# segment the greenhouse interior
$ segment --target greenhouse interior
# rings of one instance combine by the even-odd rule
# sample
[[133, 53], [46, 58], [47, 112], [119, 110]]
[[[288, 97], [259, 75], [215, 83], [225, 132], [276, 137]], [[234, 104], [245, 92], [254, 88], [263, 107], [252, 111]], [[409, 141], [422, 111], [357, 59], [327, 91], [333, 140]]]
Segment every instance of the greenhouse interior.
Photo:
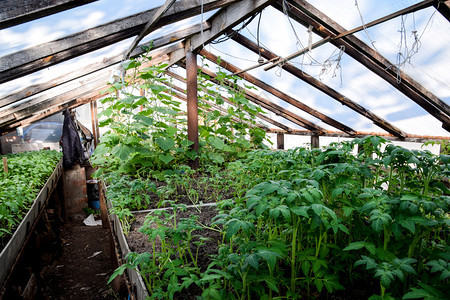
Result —
[[0, 2], [0, 150], [2, 158], [0, 201], [0, 299], [449, 299], [450, 257], [450, 180], [450, 0], [349, 0], [343, 1], [321, 0], [82, 0], [18, 1], [6, 0]]

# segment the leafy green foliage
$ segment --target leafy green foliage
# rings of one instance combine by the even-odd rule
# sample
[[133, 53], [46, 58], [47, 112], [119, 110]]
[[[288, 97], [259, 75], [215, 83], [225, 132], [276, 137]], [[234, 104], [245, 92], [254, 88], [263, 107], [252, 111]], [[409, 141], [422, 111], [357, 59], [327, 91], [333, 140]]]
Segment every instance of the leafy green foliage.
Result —
[[[323, 149], [296, 149], [285, 151], [269, 151], [263, 145], [265, 133], [253, 120], [261, 110], [246, 100], [236, 78], [219, 69], [215, 87], [208, 77], [199, 75], [200, 150], [196, 152], [191, 149], [186, 130], [187, 123], [179, 102], [173, 99], [169, 80], [163, 76], [164, 65], [138, 69], [148, 58], [130, 61], [127, 67], [133, 73], [126, 83], [115, 84], [109, 91], [119, 91], [118, 96], [105, 98], [102, 124], [110, 128], [91, 161], [102, 168], [98, 171], [109, 184], [108, 196], [113, 204], [112, 212], [119, 216], [126, 232], [134, 215], [130, 211], [146, 207], [151, 201], [149, 194], [157, 194], [156, 206], [173, 205], [175, 214], [151, 215], [141, 231], [149, 236], [149, 242], [161, 241], [161, 249], [150, 254], [130, 254], [126, 266], [140, 270], [153, 298], [170, 298], [193, 284], [202, 289], [202, 298], [229, 299], [326, 297], [344, 290], [350, 290], [362, 283], [367, 294], [358, 296], [373, 299], [420, 298], [435, 299], [445, 294], [449, 275], [449, 191], [444, 182], [448, 178], [450, 157], [446, 155], [436, 156], [427, 151], [410, 150], [388, 143], [384, 138], [371, 136], [331, 145]], [[216, 191], [211, 197], [216, 200], [219, 212], [211, 225], [222, 234], [217, 253], [206, 271], [199, 271], [191, 245], [192, 230], [200, 226], [195, 219], [175, 222], [179, 192], [183, 191], [192, 204], [201, 203], [200, 196], [208, 193], [202, 190], [202, 185]], [[202, 165], [197, 172], [186, 166], [187, 162], [198, 158]], [[212, 108], [226, 103], [226, 114]], [[221, 199], [219, 191], [226, 191], [227, 197]], [[157, 187], [154, 183], [155, 179], [165, 183]], [[356, 156], [351, 153], [356, 146], [359, 150]], [[135, 96], [142, 88], [144, 96]], [[113, 274], [120, 274], [122, 267]]]
[[42, 150], [41, 151], [27, 152], [7, 155], [8, 167], [8, 173], [1, 171], [0, 176], [0, 246], [3, 247], [31, 206], [38, 193], [52, 173], [56, 165], [63, 155], [58, 151]]

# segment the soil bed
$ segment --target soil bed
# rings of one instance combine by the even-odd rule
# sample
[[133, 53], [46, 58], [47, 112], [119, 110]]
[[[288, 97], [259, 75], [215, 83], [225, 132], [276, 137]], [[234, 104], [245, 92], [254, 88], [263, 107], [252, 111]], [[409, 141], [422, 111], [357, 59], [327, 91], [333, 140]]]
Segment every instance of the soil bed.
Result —
[[108, 232], [100, 226], [84, 226], [82, 219], [73, 220], [66, 224], [61, 228], [62, 248], [61, 256], [57, 258], [55, 262], [47, 267], [47, 273], [45, 276], [45, 285], [35, 298], [39, 299], [91, 299], [95, 300], [112, 299], [120, 299], [106, 283], [113, 270], [112, 271], [111, 265]]
[[[201, 272], [204, 272], [212, 261], [210, 256], [217, 254], [218, 246], [218, 242], [221, 238], [220, 232], [205, 228], [203, 229], [193, 231], [193, 235], [198, 235], [206, 239], [198, 250], [198, 258], [197, 263]], [[135, 219], [131, 225], [129, 234], [126, 238], [131, 252], [142, 253], [146, 252], [153, 253], [152, 246], [148, 236], [138, 231], [144, 224], [148, 213], [135, 213]], [[177, 211], [177, 222], [182, 219], [188, 218], [192, 215], [198, 216], [197, 220], [201, 225], [211, 226], [211, 220], [217, 213], [215, 206], [207, 206], [203, 207], [200, 207], [201, 213], [200, 213], [194, 208], [189, 208], [185, 211]], [[174, 299], [196, 299], [196, 296], [201, 295], [202, 291], [199, 287], [192, 283], [188, 288], [183, 290], [181, 294], [177, 293]], [[199, 241], [199, 237], [194, 237], [191, 244], [191, 251], [195, 254], [197, 251], [197, 247], [194, 243]], [[156, 240], [156, 251], [160, 250], [159, 237]], [[167, 212], [171, 213], [172, 209], [168, 209]], [[152, 225], [156, 228], [155, 224]]]

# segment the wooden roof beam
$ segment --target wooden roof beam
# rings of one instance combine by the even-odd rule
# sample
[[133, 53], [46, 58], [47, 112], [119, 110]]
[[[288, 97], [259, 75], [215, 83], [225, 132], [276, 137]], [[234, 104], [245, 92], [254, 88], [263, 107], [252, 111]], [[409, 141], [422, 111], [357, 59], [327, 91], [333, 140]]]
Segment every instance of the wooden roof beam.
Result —
[[132, 52], [143, 38], [154, 30], [156, 26], [155, 27], [156, 24], [161, 18], [170, 8], [174, 3], [177, 0], [168, 0], [163, 4], [165, 5], [160, 6], [158, 10], [152, 17], [148, 23], [146, 24], [144, 28], [139, 34], [133, 41], [129, 48], [125, 51], [123, 58], [123, 60], [129, 59]]
[[328, 124], [338, 129], [347, 133], [352, 134], [356, 132], [356, 131], [349, 127], [334, 119], [329, 117], [310, 107], [298, 100], [275, 88], [262, 81], [251, 75], [241, 70], [235, 66], [221, 58], [220, 62], [218, 63], [218, 57], [204, 49], [199, 52], [199, 54], [204, 56], [212, 62], [220, 65], [220, 66], [233, 73], [238, 73], [238, 76], [284, 101], [302, 110]]
[[24, 105], [14, 108], [2, 111], [0, 117], [0, 127], [6, 126], [3, 124], [8, 124], [21, 121], [31, 116], [39, 113], [57, 105], [63, 104], [74, 99], [76, 99], [92, 93], [97, 93], [107, 87], [106, 81], [109, 75], [110, 74], [105, 74], [105, 76], [99, 76], [96, 80], [88, 82], [84, 84], [79, 84], [67, 91], [57, 95], [49, 97], [48, 95], [42, 95], [31, 100]]
[[434, 4], [435, 8], [450, 22], [450, 0], [444, 1], [445, 0], [441, 0], [436, 4]]
[[[263, 107], [267, 110], [271, 111], [276, 114], [297, 125], [307, 129], [317, 134], [327, 131], [321, 127], [282, 107], [244, 88], [241, 88], [244, 93], [245, 97], [250, 101]], [[200, 67], [202, 73], [208, 76], [210, 81], [216, 84], [225, 84], [228, 86], [232, 87], [235, 85], [232, 82], [225, 80], [221, 82], [215, 79], [217, 75], [211, 71]]]
[[[386, 133], [368, 132], [359, 132], [354, 136], [349, 135], [345, 133], [333, 131], [327, 131], [320, 136], [330, 137], [353, 138], [359, 138], [373, 135], [382, 137], [388, 140], [392, 141], [409, 142], [413, 142], [422, 143], [428, 141], [435, 141], [450, 140], [450, 137], [438, 136], [419, 135], [409, 134], [404, 138], [399, 138], [390, 134]], [[267, 133], [281, 133], [289, 135], [293, 135], [310, 136], [311, 132], [310, 131], [294, 129], [290, 132], [286, 132], [282, 130], [276, 129], [271, 128]]]
[[239, 1], [221, 9], [218, 12], [208, 19], [208, 21], [211, 25], [210, 29], [194, 35], [186, 40], [186, 46], [184, 50], [180, 50], [172, 53], [170, 58], [169, 67], [179, 62], [185, 58], [188, 50], [197, 51], [204, 45], [212, 41], [224, 33], [227, 29], [231, 29], [233, 27], [276, 1], [277, 0], [255, 0], [251, 1]]
[[[16, 92], [0, 97], [0, 108], [6, 106], [50, 89], [61, 85], [70, 81], [78, 79], [93, 73], [107, 68], [119, 63], [123, 55], [122, 53], [113, 57], [103, 58], [101, 62], [94, 63], [69, 73], [63, 75], [44, 83], [32, 85]], [[155, 40], [153, 50], [148, 54], [153, 57], [152, 62], [156, 61], [160, 61], [160, 57], [164, 57], [164, 60], [168, 60], [167, 54], [185, 47], [182, 42], [160, 49], [159, 48], [172, 42], [175, 42], [182, 39], [183, 35], [180, 34], [176, 35], [169, 34]], [[134, 57], [144, 53], [144, 50], [139, 48], [132, 52]], [[180, 33], [186, 33], [186, 30], [181, 30]]]
[[376, 25], [380, 24], [397, 17], [403, 15], [417, 11], [428, 7], [439, 2], [439, 0], [426, 0], [393, 13], [383, 17], [367, 23], [363, 26], [359, 26], [353, 29], [343, 32], [336, 36], [328, 36], [317, 42], [311, 45], [311, 47], [306, 47], [288, 56], [283, 58], [281, 57], [273, 62], [272, 65], [265, 67], [264, 70], [267, 71], [275, 67], [281, 63], [291, 60], [316, 48], [326, 43], [331, 39], [338, 39], [358, 32]]
[[[0, 57], [0, 84], [17, 78], [49, 67], [56, 64], [79, 56], [107, 46], [126, 39], [138, 34], [141, 32], [148, 20], [157, 12], [158, 8], [146, 11], [85, 30], [59, 39]], [[186, 0], [176, 2], [168, 11], [157, 23], [158, 28], [199, 14], [203, 3], [203, 8], [204, 12], [210, 11], [239, 1], [237, 0]]]
[[[376, 125], [390, 133], [400, 138], [406, 136], [407, 134], [401, 130], [362, 106], [341, 94], [302, 70], [286, 62], [282, 67], [285, 70], [328, 95], [333, 99], [350, 108], [356, 112], [371, 120]], [[258, 51], [258, 45], [242, 35], [234, 31], [229, 31], [228, 33], [233, 40], [252, 51], [256, 53], [260, 52], [263, 57], [270, 60], [279, 56], [264, 48], [260, 47]]]
[[[450, 113], [450, 108], [447, 104], [427, 90], [421, 85], [391, 63], [385, 58], [353, 35], [349, 35], [340, 39], [332, 40], [331, 43], [338, 47], [344, 46], [344, 52], [349, 55], [385, 80], [397, 89], [419, 105], [429, 113], [443, 123], [443, 128], [450, 132], [450, 119], [448, 116]], [[288, 0], [290, 7], [289, 13], [292, 18], [306, 26], [312, 25], [315, 33], [323, 37], [334, 36], [346, 31], [345, 29], [304, 0]], [[273, 6], [282, 11], [282, 5], [278, 3]], [[401, 80], [398, 80], [399, 73]]]
[[0, 9], [0, 30], [27, 22], [53, 14], [90, 3], [98, 0], [49, 0], [45, 1], [27, 0], [23, 0], [19, 2], [16, 0], [3, 0]]
[[[292, 130], [292, 129], [284, 124], [283, 124], [268, 117], [263, 114], [259, 113], [257, 113], [257, 117], [280, 128], [288, 132]], [[180, 81], [181, 82], [186, 83], [186, 79], [179, 75], [168, 70], [166, 70], [166, 74], [175, 79]], [[235, 106], [235, 104], [231, 102], [227, 97], [221, 96], [222, 99], [229, 104]], [[184, 90], [177, 86], [173, 85], [173, 88], [184, 93]]]

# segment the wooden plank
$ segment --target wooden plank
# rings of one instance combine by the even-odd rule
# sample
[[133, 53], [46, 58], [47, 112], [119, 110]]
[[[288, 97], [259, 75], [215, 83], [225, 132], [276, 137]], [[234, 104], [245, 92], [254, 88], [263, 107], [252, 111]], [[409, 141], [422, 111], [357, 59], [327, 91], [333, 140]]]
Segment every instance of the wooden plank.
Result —
[[254, 0], [252, 1], [240, 1], [223, 8], [220, 10], [210, 18], [207, 20], [211, 24], [211, 28], [203, 33], [199, 33], [186, 40], [186, 48], [183, 50], [174, 52], [170, 58], [169, 67], [185, 58], [186, 53], [189, 49], [193, 51], [198, 51], [203, 45], [212, 41], [233, 27], [254, 14], [258, 11], [260, 11], [269, 5], [275, 2], [277, 0]]
[[[242, 88], [242, 90], [245, 94], [245, 97], [249, 100], [280, 116], [288, 120], [297, 125], [317, 133], [323, 132], [327, 131], [325, 129], [309, 121], [274, 103], [248, 90], [249, 89]], [[226, 80], [220, 82], [214, 78], [218, 77], [216, 74], [204, 68], [199, 67], [197, 68], [201, 68], [203, 74], [210, 76], [210, 81], [217, 84], [221, 84], [222, 83], [232, 87], [235, 85], [231, 82]]]
[[[88, 29], [53, 41], [0, 57], [0, 84], [11, 80], [37, 71], [67, 60], [107, 46], [131, 37], [138, 34], [144, 28], [145, 24], [156, 12], [158, 8], [156, 8]], [[225, 6], [238, 1], [239, 0], [185, 0], [176, 2], [162, 18], [157, 23], [158, 28], [199, 14], [203, 3], [203, 9], [205, 12]]]
[[[380, 54], [371, 48], [353, 35], [349, 35], [337, 40], [332, 40], [331, 43], [338, 47], [343, 46], [346, 53], [375, 73], [381, 77], [432, 115], [443, 123], [443, 128], [449, 131], [450, 126], [450, 107], [448, 105], [390, 62]], [[344, 28], [328, 17], [304, 0], [290, 0], [291, 5], [289, 12], [291, 17], [303, 24], [308, 26], [311, 25], [317, 34], [323, 37], [336, 35], [346, 31]], [[283, 9], [278, 5], [273, 5], [278, 9]], [[398, 80], [398, 75], [401, 80]]]
[[436, 4], [434, 4], [435, 8], [450, 22], [450, 0], [446, 0], [448, 1], [440, 1]]
[[0, 117], [0, 125], [3, 127], [5, 123], [16, 122], [22, 120], [31, 116], [39, 113], [54, 106], [62, 104], [81, 97], [85, 97], [85, 95], [91, 95], [93, 92], [98, 93], [102, 89], [107, 87], [105, 77], [100, 77], [98, 80], [73, 88], [70, 90], [55, 96], [51, 97], [47, 97], [47, 95], [43, 95], [34, 99], [30, 101], [24, 106], [19, 106], [18, 108], [9, 110], [9, 114], [5, 115], [2, 111], [2, 117]]
[[168, 0], [161, 6], [160, 6], [156, 12], [145, 26], [144, 28], [139, 34], [133, 41], [130, 46], [125, 52], [122, 60], [126, 60], [130, 58], [130, 56], [131, 52], [135, 49], [138, 44], [143, 38], [154, 30], [156, 26], [155, 25], [169, 9], [174, 3], [177, 0]]
[[[238, 74], [238, 76], [284, 101], [302, 110], [328, 124], [338, 129], [351, 134], [357, 132], [351, 128], [332, 118], [327, 116], [303, 103], [302, 102], [275, 88], [247, 73], [242, 71], [238, 68], [230, 63], [221, 58], [219, 65], [223, 68], [233, 73]], [[200, 54], [204, 56], [209, 60], [214, 63], [218, 64], [218, 57], [204, 49], [200, 51]]]
[[311, 135], [311, 148], [319, 148], [320, 146], [320, 142], [319, 135], [315, 134]]
[[0, 9], [0, 30], [13, 26], [40, 18], [66, 10], [97, 1], [98, 0], [42, 0], [38, 1], [34, 0], [22, 0], [19, 2], [16, 0], [3, 0]]
[[[123, 54], [121, 54], [111, 57], [103, 58], [101, 62], [94, 63], [66, 74], [60, 76], [47, 82], [30, 86], [18, 91], [0, 98], [0, 107], [3, 107], [50, 89], [71, 81], [104, 69], [114, 65], [120, 62]], [[184, 34], [192, 34], [199, 31], [200, 24], [181, 30], [177, 31], [154, 40], [154, 49], [148, 54], [155, 58], [185, 47], [182, 43], [177, 43], [168, 47], [160, 49], [162, 47], [182, 39]], [[138, 56], [145, 52], [140, 48], [138, 48], [133, 51], [132, 57]]]
[[[362, 106], [348, 98], [338, 92], [312, 76], [292, 65], [288, 63], [282, 66], [282, 68], [295, 76], [328, 95], [333, 99], [350, 108], [356, 112], [371, 120], [376, 125], [390, 133], [400, 138], [406, 136], [406, 133], [401, 130]], [[242, 35], [234, 31], [229, 31], [233, 40], [256, 53], [261, 53], [262, 56], [267, 59], [273, 59], [279, 56], [262, 47], [258, 47], [258, 45]]]
[[83, 86], [89, 87], [91, 83], [96, 81], [101, 80], [106, 84], [110, 74], [109, 70], [104, 70], [89, 75], [77, 80], [73, 80], [67, 83], [63, 86], [59, 88], [49, 90], [49, 91], [40, 94], [24, 103], [17, 103], [13, 104], [6, 108], [0, 111], [0, 124], [3, 123], [3, 118], [13, 114], [22, 109], [24, 109], [31, 105], [42, 102], [49, 98], [56, 97], [65, 91]]
[[278, 132], [277, 135], [277, 149], [281, 149], [280, 150], [284, 149], [284, 145], [285, 135], [284, 133]]
[[92, 101], [95, 101], [105, 96], [100, 94], [96, 92], [92, 92], [92, 94], [88, 94], [61, 104], [39, 112], [28, 117], [20, 121], [13, 123], [0, 127], [0, 135], [3, 135], [14, 130], [18, 127], [24, 127], [43, 119], [56, 113], [60, 112], [65, 109], [70, 109], [75, 108], [88, 103]]
[[7, 158], [5, 155], [2, 160], [3, 160], [3, 172], [7, 174], [8, 174], [8, 165]]
[[[369, 136], [379, 136], [391, 141], [412, 142], [423, 143], [427, 141], [435, 141], [450, 140], [450, 137], [438, 136], [419, 135], [409, 134], [404, 138], [399, 138], [391, 134], [378, 132], [357, 132], [356, 135], [352, 136], [346, 133], [335, 131], [327, 131], [319, 135], [321, 136], [330, 137], [353, 138], [359, 138]], [[294, 129], [290, 132], [285, 132], [284, 130], [276, 129], [271, 129], [266, 132], [271, 133], [283, 133], [289, 135], [311, 136], [311, 131]]]

